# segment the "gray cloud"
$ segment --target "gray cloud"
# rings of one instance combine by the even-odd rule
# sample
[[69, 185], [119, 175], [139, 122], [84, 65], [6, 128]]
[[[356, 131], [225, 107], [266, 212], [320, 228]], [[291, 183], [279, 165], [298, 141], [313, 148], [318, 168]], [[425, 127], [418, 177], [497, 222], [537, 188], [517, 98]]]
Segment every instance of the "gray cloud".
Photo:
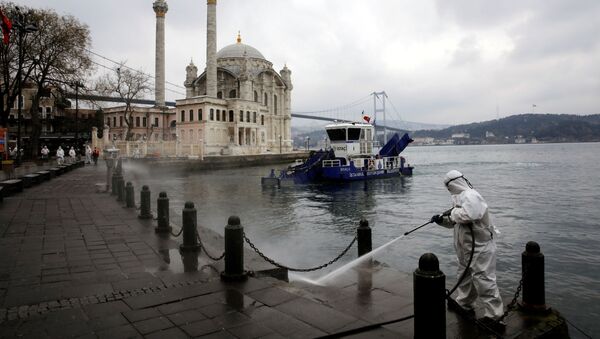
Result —
[[[385, 90], [399, 114], [404, 120], [441, 123], [461, 123], [495, 118], [498, 104], [501, 116], [527, 112], [535, 102], [541, 112], [572, 113], [600, 113], [600, 75], [596, 65], [600, 58], [599, 31], [600, 3], [594, 0], [478, 1], [390, 1], [332, 0], [246, 1], [218, 0], [218, 49], [234, 42], [239, 29], [244, 42], [258, 49], [279, 71], [286, 63], [291, 70], [294, 86], [292, 110], [309, 111], [341, 106], [366, 96], [373, 91]], [[152, 73], [154, 69], [154, 15], [151, 0], [140, 1], [22, 0], [23, 4], [35, 7], [53, 7], [60, 13], [70, 13], [89, 25], [92, 33], [94, 51], [116, 60], [127, 60], [129, 65]], [[169, 6], [166, 21], [166, 69], [168, 82], [181, 85], [185, 76], [185, 67], [192, 57], [201, 72], [205, 61], [206, 1], [168, 0]], [[345, 111], [359, 114], [363, 110], [372, 110], [372, 102], [368, 101]], [[167, 99], [176, 99], [182, 95], [167, 91]]]

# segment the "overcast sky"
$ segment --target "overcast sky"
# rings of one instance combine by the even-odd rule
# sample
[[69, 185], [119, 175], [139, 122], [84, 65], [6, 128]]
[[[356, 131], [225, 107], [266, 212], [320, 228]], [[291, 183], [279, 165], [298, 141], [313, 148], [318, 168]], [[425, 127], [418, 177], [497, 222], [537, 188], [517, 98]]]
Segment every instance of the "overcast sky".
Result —
[[[535, 112], [586, 114], [600, 113], [600, 0], [511, 0], [493, 1], [461, 0], [415, 1], [393, 0], [217, 0], [217, 50], [235, 42], [237, 32], [241, 31], [243, 42], [256, 48], [280, 71], [286, 63], [291, 70], [293, 85], [292, 110], [297, 112], [334, 109], [334, 113], [372, 111], [373, 103], [365, 98], [374, 91], [386, 91], [390, 100], [387, 105], [388, 117], [417, 122], [451, 124], [483, 121], [532, 111], [535, 103]], [[53, 9], [60, 14], [71, 14], [90, 27], [94, 52], [150, 73], [154, 73], [155, 17], [152, 7], [153, 0], [17, 0], [16, 4]], [[206, 19], [206, 0], [167, 0], [169, 10], [166, 16], [166, 81], [182, 86], [185, 76], [185, 68], [191, 58], [201, 71], [205, 65]], [[334, 108], [358, 101], [365, 103], [344, 110]], [[167, 90], [167, 101], [184, 97]], [[112, 67], [110, 62], [94, 57], [96, 61]], [[184, 89], [166, 86], [183, 93]]]

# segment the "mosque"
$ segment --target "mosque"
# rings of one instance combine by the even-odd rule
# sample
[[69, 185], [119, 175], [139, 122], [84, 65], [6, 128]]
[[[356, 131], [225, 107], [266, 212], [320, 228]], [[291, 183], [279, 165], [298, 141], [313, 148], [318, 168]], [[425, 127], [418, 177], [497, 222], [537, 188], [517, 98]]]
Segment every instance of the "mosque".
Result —
[[[206, 64], [205, 70], [198, 75], [198, 67], [192, 62], [186, 67], [185, 98], [176, 100], [175, 109], [165, 109], [165, 53], [164, 22], [168, 7], [165, 0], [157, 0], [152, 4], [156, 15], [156, 34], [155, 107], [136, 107], [130, 122], [130, 130], [135, 139], [146, 138], [150, 141], [158, 141], [158, 134], [152, 138], [148, 131], [151, 127], [164, 131], [160, 141], [175, 139], [178, 145], [177, 155], [244, 155], [268, 153], [283, 153], [292, 151], [291, 122], [291, 72], [286, 65], [279, 73], [273, 69], [273, 65], [255, 48], [243, 43], [239, 33], [235, 42], [217, 51], [216, 0], [207, 0], [207, 31]], [[112, 139], [122, 139], [127, 126], [123, 124], [124, 110], [116, 108], [105, 111], [105, 117]]]

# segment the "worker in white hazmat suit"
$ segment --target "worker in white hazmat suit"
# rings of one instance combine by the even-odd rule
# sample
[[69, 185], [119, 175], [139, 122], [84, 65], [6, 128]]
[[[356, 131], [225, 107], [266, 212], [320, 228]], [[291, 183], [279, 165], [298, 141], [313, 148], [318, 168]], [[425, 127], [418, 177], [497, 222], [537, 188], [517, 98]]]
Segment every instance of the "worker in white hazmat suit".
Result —
[[[477, 192], [466, 178], [458, 170], [452, 170], [445, 175], [444, 183], [451, 194], [453, 209], [448, 213], [433, 216], [431, 221], [445, 227], [454, 229], [454, 245], [458, 260], [458, 279], [466, 271], [464, 278], [457, 288], [456, 302], [465, 312], [472, 312], [475, 307], [475, 302], [478, 297], [484, 309], [484, 316], [481, 320], [485, 323], [494, 323], [501, 318], [503, 311], [503, 303], [496, 282], [496, 246], [494, 238], [500, 232], [492, 225], [488, 212], [488, 205], [482, 196]], [[473, 234], [475, 239], [473, 259], [469, 267], [467, 267], [473, 244], [469, 225], [472, 225]], [[505, 324], [499, 323], [500, 327]]]

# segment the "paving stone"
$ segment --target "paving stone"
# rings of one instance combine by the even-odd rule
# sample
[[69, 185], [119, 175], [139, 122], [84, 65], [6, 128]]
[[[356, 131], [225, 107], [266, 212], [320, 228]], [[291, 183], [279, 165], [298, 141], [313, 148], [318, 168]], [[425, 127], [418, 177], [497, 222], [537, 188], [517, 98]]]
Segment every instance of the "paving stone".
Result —
[[131, 325], [123, 325], [121, 326], [115, 327], [103, 330], [96, 332], [99, 339], [107, 339], [136, 338], [140, 338], [142, 337], [136, 329]]
[[152, 318], [155, 318], [161, 316], [161, 313], [155, 308], [150, 308], [146, 309], [134, 310], [123, 312], [123, 314], [131, 323], [136, 322]]
[[222, 331], [214, 332], [209, 334], [203, 335], [197, 338], [208, 339], [233, 339], [238, 338], [233, 335], [225, 330], [220, 330]]
[[200, 312], [196, 310], [186, 310], [180, 312], [174, 313], [167, 316], [170, 321], [179, 326], [206, 319], [206, 317]]
[[133, 323], [134, 327], [141, 333], [144, 335], [161, 330], [167, 329], [173, 327], [174, 325], [167, 317], [161, 316], [160, 317], [152, 318]]
[[96, 318], [92, 319], [88, 322], [89, 327], [96, 331], [128, 324], [128, 320], [121, 314], [115, 314]]
[[251, 298], [255, 299], [266, 305], [271, 306], [275, 306], [282, 303], [299, 297], [294, 294], [285, 291], [276, 287], [269, 287], [248, 293]]
[[146, 335], [145, 336], [146, 339], [166, 339], [164, 338], [173, 339], [182, 339], [189, 338], [187, 334], [179, 328], [174, 327], [168, 329], [162, 330]]
[[305, 299], [293, 299], [293, 300], [286, 302], [275, 307], [278, 310], [318, 328], [328, 333], [332, 333], [358, 320], [357, 319], [347, 315], [321, 304]]
[[190, 336], [195, 337], [204, 335], [220, 331], [221, 329], [215, 322], [210, 319], [207, 319], [185, 325], [181, 326], [181, 329], [186, 332]]
[[115, 301], [113, 302], [105, 303], [89, 305], [84, 306], [83, 309], [90, 319], [94, 318], [101, 317], [130, 310], [126, 304], [121, 301]]
[[238, 338], [245, 339], [250, 339], [262, 337], [277, 334], [269, 329], [257, 323], [252, 322], [232, 328], [228, 328], [227, 331], [231, 333]]

